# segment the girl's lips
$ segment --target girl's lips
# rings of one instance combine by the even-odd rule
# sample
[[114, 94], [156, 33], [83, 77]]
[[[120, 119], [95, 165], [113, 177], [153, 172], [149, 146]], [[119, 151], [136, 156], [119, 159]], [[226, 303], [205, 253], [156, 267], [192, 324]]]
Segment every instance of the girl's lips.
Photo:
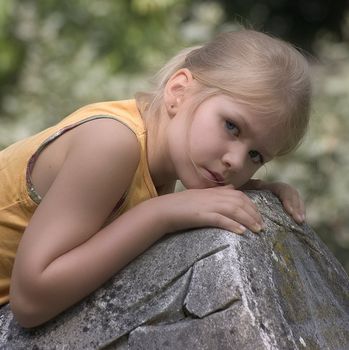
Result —
[[216, 182], [221, 185], [224, 185], [224, 181], [225, 182], [223, 177], [219, 174], [209, 170], [208, 171], [211, 175], [212, 179]]

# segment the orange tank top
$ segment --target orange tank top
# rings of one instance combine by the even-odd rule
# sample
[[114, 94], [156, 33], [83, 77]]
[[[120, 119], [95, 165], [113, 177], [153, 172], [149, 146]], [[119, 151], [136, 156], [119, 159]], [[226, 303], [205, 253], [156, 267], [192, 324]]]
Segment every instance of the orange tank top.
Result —
[[155, 197], [157, 193], [149, 172], [146, 150], [146, 131], [144, 122], [137, 108], [135, 100], [126, 100], [124, 101], [116, 101], [96, 103], [81, 108], [70, 115], [57, 124], [35, 135], [20, 141], [6, 148], [0, 152], [0, 305], [9, 301], [9, 290], [11, 274], [18, 245], [22, 235], [41, 199], [31, 182], [31, 172], [37, 158], [42, 150], [62, 134], [86, 122], [100, 118], [112, 118], [122, 123], [131, 129], [137, 137], [141, 151], [139, 164], [130, 187], [121, 200], [117, 203], [115, 208], [107, 220], [106, 224], [114, 219], [119, 215], [143, 201]]

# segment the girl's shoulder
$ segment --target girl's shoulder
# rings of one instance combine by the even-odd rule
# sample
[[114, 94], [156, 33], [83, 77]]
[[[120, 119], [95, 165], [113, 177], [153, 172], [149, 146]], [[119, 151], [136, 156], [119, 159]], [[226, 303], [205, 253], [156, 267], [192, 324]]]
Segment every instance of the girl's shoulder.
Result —
[[122, 123], [114, 119], [96, 119], [80, 125], [59, 137], [46, 147], [45, 151], [40, 154], [32, 172], [32, 181], [40, 196], [43, 198], [57, 178], [63, 172], [67, 173], [69, 178], [74, 179], [83, 177], [85, 171], [99, 173], [98, 177], [91, 178], [91, 186], [96, 192], [103, 182], [113, 173], [117, 181], [119, 178], [121, 183], [126, 183], [128, 177], [132, 178], [139, 162], [140, 158], [140, 146], [137, 137], [133, 131]]
[[133, 144], [137, 145], [138, 143], [136, 134], [132, 129], [119, 120], [110, 118], [98, 118], [82, 124], [72, 130], [71, 129], [72, 135], [71, 146], [73, 146], [85, 142], [89, 144], [96, 142], [95, 146], [112, 147], [121, 147]]
[[102, 118], [89, 121], [72, 130], [70, 139], [67, 144], [65, 159], [72, 157], [78, 159], [88, 159], [92, 166], [105, 165], [109, 170], [114, 167], [116, 163], [123, 163], [126, 170], [129, 164], [133, 168], [139, 162], [140, 156], [140, 146], [136, 134], [129, 127], [114, 119]]
[[[70, 157], [76, 159], [76, 167], [79, 167], [79, 159], [84, 159], [90, 162], [90, 169], [99, 167], [105, 170], [105, 175], [107, 178], [112, 171], [119, 178], [132, 176], [138, 165], [140, 158], [140, 146], [136, 135], [130, 128], [114, 119], [97, 119], [84, 124], [73, 130], [73, 134], [67, 154], [66, 159]], [[74, 169], [74, 162], [72, 164]]]

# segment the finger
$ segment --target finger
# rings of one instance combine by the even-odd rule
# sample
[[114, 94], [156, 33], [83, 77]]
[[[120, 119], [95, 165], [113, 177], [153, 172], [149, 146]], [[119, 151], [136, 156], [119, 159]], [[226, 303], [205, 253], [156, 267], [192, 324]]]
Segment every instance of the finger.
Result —
[[301, 198], [298, 197], [297, 207], [295, 212], [296, 222], [300, 224], [304, 222], [305, 218], [305, 208], [304, 203]]
[[248, 229], [254, 232], [260, 232], [263, 228], [263, 223], [261, 223], [258, 218], [260, 214], [258, 214], [257, 218], [256, 215], [252, 215], [247, 211], [245, 207], [235, 206], [227, 205], [229, 206], [225, 206], [218, 211], [217, 212], [230, 220], [232, 220], [238, 223], [243, 227]]
[[254, 221], [254, 222], [250, 224], [258, 224], [262, 227], [264, 225], [262, 217], [256, 205], [248, 196], [243, 193], [239, 191], [235, 191], [241, 193], [237, 193], [237, 199], [241, 201], [241, 207]]
[[244, 233], [247, 229], [246, 227], [240, 224], [240, 223], [225, 216], [217, 213], [211, 213], [211, 215], [208, 215], [209, 222], [210, 222], [209, 226], [221, 228], [222, 229], [227, 230], [240, 235]]
[[294, 202], [286, 201], [283, 204], [285, 209], [289, 215], [291, 215], [294, 220], [299, 224], [301, 224], [304, 220], [304, 212], [302, 208], [304, 208], [304, 204], [303, 206], [301, 199], [300, 201], [298, 196], [297, 200], [292, 201]]
[[211, 203], [215, 200], [214, 211], [240, 223], [242, 225], [248, 228], [254, 232], [260, 232], [263, 228], [263, 221], [261, 215], [258, 210], [256, 206], [249, 197], [242, 192], [241, 191], [233, 190], [227, 186], [225, 191], [217, 191], [217, 197], [211, 197]]
[[298, 192], [299, 191], [294, 191], [293, 194], [292, 198], [293, 206], [293, 216], [298, 224], [304, 222], [305, 218], [305, 206], [303, 201], [301, 197]]
[[224, 192], [226, 193], [225, 201], [226, 199], [233, 206], [239, 206], [245, 210], [250, 216], [254, 218], [255, 221], [261, 225], [263, 225], [263, 222], [261, 214], [259, 212], [257, 207], [253, 201], [244, 193], [238, 190], [236, 190], [230, 191], [232, 190]]

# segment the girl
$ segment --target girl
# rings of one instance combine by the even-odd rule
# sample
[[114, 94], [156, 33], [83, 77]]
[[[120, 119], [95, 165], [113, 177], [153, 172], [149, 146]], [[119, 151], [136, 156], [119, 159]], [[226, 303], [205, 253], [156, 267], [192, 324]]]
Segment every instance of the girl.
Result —
[[[255, 31], [244, 30], [239, 32], [224, 33], [204, 46], [186, 50], [171, 60], [160, 72], [158, 85], [153, 93], [139, 94], [135, 100], [98, 103], [81, 108], [55, 126], [6, 148], [0, 154], [0, 281], [1, 304], [9, 301], [16, 319], [24, 327], [36, 326], [50, 319], [89, 294], [157, 240], [167, 233], [195, 227], [215, 226], [240, 234], [247, 229], [257, 233], [263, 229], [262, 219], [255, 206], [240, 189], [269, 189], [279, 196], [286, 209], [299, 224], [304, 221], [304, 208], [296, 190], [285, 184], [250, 180], [254, 173], [266, 162], [295, 148], [304, 134], [309, 118], [310, 84], [307, 63], [301, 54], [288, 44]], [[175, 183], [178, 178], [188, 190], [173, 193]]]

